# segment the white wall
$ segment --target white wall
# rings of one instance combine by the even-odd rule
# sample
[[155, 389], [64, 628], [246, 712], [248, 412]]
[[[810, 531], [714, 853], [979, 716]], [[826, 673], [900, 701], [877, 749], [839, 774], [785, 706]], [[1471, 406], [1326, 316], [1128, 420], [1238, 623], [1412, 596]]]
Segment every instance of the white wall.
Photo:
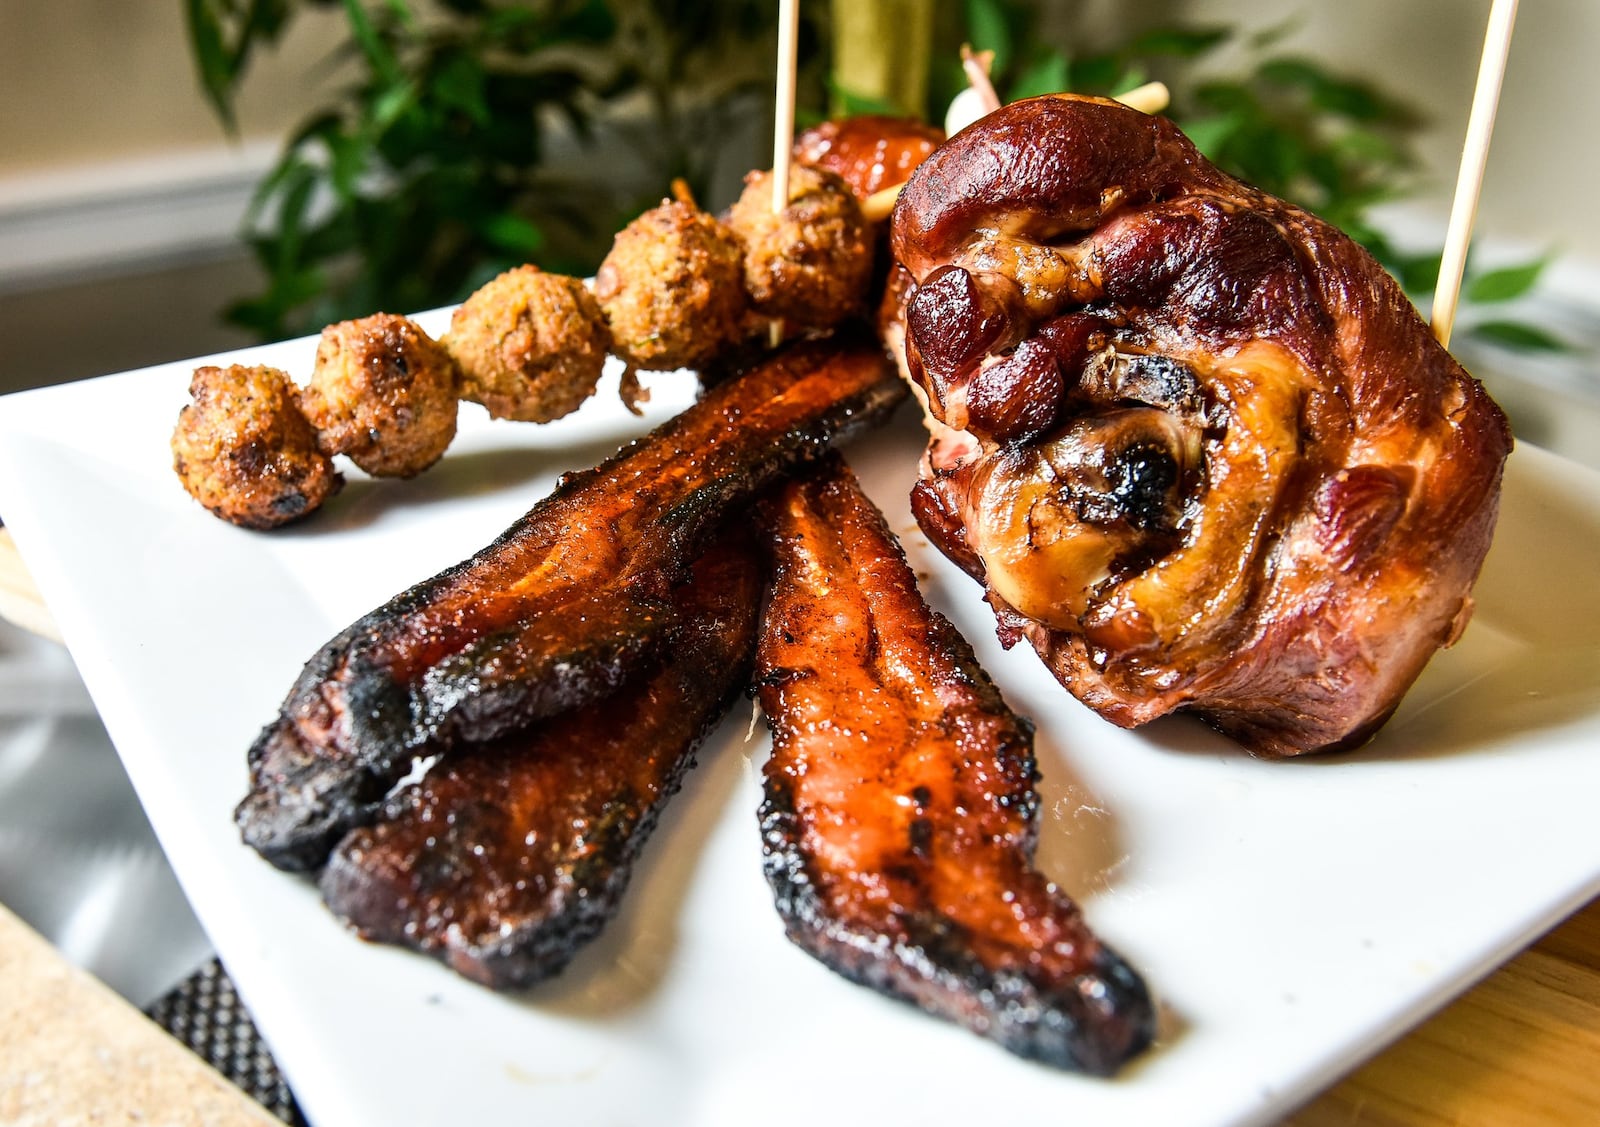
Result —
[[[1480, 208], [1478, 229], [1484, 236], [1532, 242], [1600, 262], [1600, 221], [1589, 201], [1600, 180], [1600, 85], [1593, 80], [1600, 57], [1600, 0], [1525, 0], [1520, 6]], [[1297, 16], [1304, 25], [1282, 48], [1314, 55], [1335, 68], [1373, 80], [1418, 108], [1431, 124], [1421, 144], [1433, 202], [1446, 211], [1455, 177], [1489, 11], [1487, 0], [1083, 0], [1080, 9], [1101, 29], [1110, 21], [1231, 23], [1263, 29]]]
[[[54, 172], [69, 167], [221, 145], [226, 137], [202, 95], [189, 54], [181, 0], [0, 0], [0, 177]], [[317, 67], [333, 45], [327, 30], [338, 26], [338, 16], [312, 10], [297, 20], [281, 53], [262, 56], [250, 75], [240, 105], [240, 128], [246, 136], [275, 136], [303, 116], [326, 92], [327, 66]]]
[[[198, 96], [178, 0], [0, 0], [0, 177], [114, 158], [217, 145], [223, 135]], [[1600, 262], [1600, 224], [1590, 217], [1587, 195], [1600, 180], [1600, 85], [1591, 80], [1600, 48], [1600, 0], [1529, 0], [1522, 4], [1479, 219], [1484, 233], [1552, 245]], [[1380, 82], [1418, 106], [1433, 123], [1423, 145], [1436, 200], [1447, 201], [1466, 119], [1489, 0], [1079, 0], [1067, 7], [1077, 18], [1102, 31], [1117, 23], [1228, 22], [1263, 28], [1297, 15], [1303, 28], [1285, 45]], [[302, 15], [282, 53], [262, 57], [245, 88], [241, 118], [245, 135], [273, 136], [301, 117], [327, 89], [324, 61], [341, 18], [337, 12]]]

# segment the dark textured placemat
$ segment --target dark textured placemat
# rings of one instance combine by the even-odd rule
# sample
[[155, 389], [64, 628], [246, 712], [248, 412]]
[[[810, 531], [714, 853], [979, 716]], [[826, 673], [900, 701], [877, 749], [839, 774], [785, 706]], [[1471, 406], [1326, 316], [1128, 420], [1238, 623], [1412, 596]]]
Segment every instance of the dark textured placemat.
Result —
[[279, 1119], [293, 1127], [309, 1127], [284, 1078], [220, 962], [214, 958], [150, 1006], [146, 1014]]

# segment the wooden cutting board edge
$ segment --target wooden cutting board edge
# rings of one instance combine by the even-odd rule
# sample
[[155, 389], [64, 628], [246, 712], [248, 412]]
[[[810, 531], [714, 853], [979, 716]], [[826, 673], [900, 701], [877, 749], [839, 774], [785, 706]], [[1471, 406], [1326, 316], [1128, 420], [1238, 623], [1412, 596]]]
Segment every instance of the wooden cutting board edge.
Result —
[[0, 904], [0, 1123], [57, 1127], [114, 1123], [145, 1123], [176, 1127], [283, 1127], [266, 1110], [96, 978], [68, 963], [49, 943]]

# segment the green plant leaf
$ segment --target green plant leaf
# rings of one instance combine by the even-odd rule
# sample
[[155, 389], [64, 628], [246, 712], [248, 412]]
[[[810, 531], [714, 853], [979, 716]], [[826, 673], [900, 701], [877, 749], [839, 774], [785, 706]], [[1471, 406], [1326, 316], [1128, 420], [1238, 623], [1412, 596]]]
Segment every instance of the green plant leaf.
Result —
[[289, 312], [296, 307], [314, 299], [326, 289], [327, 281], [320, 269], [276, 273], [267, 291], [259, 297], [235, 302], [225, 310], [226, 320], [252, 330], [267, 339], [280, 339], [296, 333], [290, 326]]
[[1287, 56], [1267, 60], [1260, 65], [1257, 72], [1263, 81], [1303, 91], [1312, 106], [1329, 114], [1363, 122], [1401, 122], [1411, 119], [1411, 112], [1398, 101], [1384, 95], [1368, 82], [1335, 76], [1317, 61], [1297, 56]]
[[1523, 322], [1503, 320], [1492, 320], [1473, 323], [1468, 330], [1471, 336], [1520, 351], [1566, 353], [1576, 351], [1570, 344], [1546, 330]]
[[1192, 119], [1185, 122], [1184, 129], [1189, 138], [1208, 159], [1217, 160], [1219, 154], [1238, 132], [1243, 121], [1239, 113], [1227, 113], [1200, 119]]
[[903, 114], [903, 110], [890, 100], [880, 97], [864, 94], [835, 85], [830, 81], [830, 91], [833, 101], [839, 106], [842, 113], [847, 116], [874, 114], [896, 116]]
[[1508, 301], [1523, 296], [1533, 289], [1550, 260], [1549, 255], [1529, 262], [1485, 272], [1469, 278], [1464, 293], [1468, 301], [1488, 303]]
[[416, 23], [414, 15], [407, 0], [384, 0], [387, 8], [400, 25], [410, 30], [415, 29]]
[[351, 135], [340, 128], [335, 127], [327, 131], [322, 138], [329, 155], [327, 171], [328, 180], [336, 195], [341, 201], [347, 203], [355, 198], [359, 190], [361, 176], [365, 170], [369, 152], [359, 138]]
[[486, 98], [486, 81], [481, 63], [468, 53], [452, 54], [433, 76], [431, 84], [431, 93], [443, 106], [459, 110], [480, 126], [488, 125], [492, 115]]
[[1117, 83], [1123, 68], [1119, 59], [1109, 54], [1073, 60], [1070, 70], [1074, 91], [1082, 93], [1106, 93]]
[[1130, 63], [1123, 70], [1116, 80], [1112, 83], [1109, 91], [1112, 96], [1118, 96], [1142, 85], [1149, 81], [1149, 72], [1141, 65], [1137, 63]]
[[494, 245], [522, 258], [534, 256], [545, 244], [546, 240], [540, 228], [525, 217], [508, 213], [491, 215], [479, 224], [479, 231]]
[[374, 134], [381, 134], [393, 127], [415, 104], [416, 91], [409, 82], [401, 81], [383, 90], [370, 104], [370, 126]]
[[1442, 250], [1423, 254], [1404, 256], [1398, 262], [1398, 276], [1404, 289], [1414, 294], [1431, 294], [1437, 287], [1442, 258]]
[[1048, 51], [1036, 58], [1022, 70], [1008, 88], [1008, 100], [1016, 100], [1069, 90], [1069, 67], [1065, 55], [1058, 51]]
[[1371, 129], [1360, 127], [1351, 127], [1329, 138], [1328, 145], [1342, 162], [1357, 166], [1402, 168], [1409, 167], [1412, 161], [1409, 155], [1389, 136]]
[[1287, 39], [1304, 27], [1306, 22], [1304, 13], [1297, 13], [1280, 22], [1252, 33], [1247, 40], [1248, 47], [1256, 51], [1262, 51], [1275, 46]]
[[398, 62], [371, 19], [361, 0], [344, 0], [343, 4], [353, 37], [373, 71], [392, 85], [400, 81], [400, 70]]
[[236, 43], [234, 47], [234, 64], [237, 72], [242, 73], [248, 56], [259, 42], [275, 42], [280, 38], [295, 8], [294, 0], [249, 0], [249, 7]]
[[272, 199], [282, 191], [286, 182], [303, 168], [304, 163], [297, 150], [297, 146], [290, 146], [254, 190], [244, 221], [247, 230], [257, 226], [266, 214]]
[[1128, 54], [1136, 56], [1164, 55], [1187, 59], [1192, 59], [1212, 51], [1233, 37], [1234, 31], [1229, 27], [1217, 26], [1193, 28], [1156, 28], [1136, 36], [1125, 49]]
[[288, 172], [283, 181], [275, 217], [277, 235], [274, 255], [278, 267], [283, 271], [299, 265], [302, 229], [317, 183], [316, 169], [307, 164], [297, 162]]
[[1289, 56], [1269, 59], [1258, 65], [1257, 73], [1261, 79], [1275, 84], [1312, 89], [1323, 81], [1324, 76], [1320, 65], [1299, 56]]
[[1004, 4], [999, 0], [965, 0], [969, 42], [975, 51], [989, 50], [994, 52], [992, 71], [994, 75], [1004, 74], [1011, 64], [1012, 48], [1012, 38]]
[[617, 34], [618, 24], [616, 15], [606, 0], [582, 0], [582, 2], [565, 6], [566, 11], [558, 7], [556, 14], [557, 18], [550, 32], [553, 38], [583, 41], [593, 43], [605, 43]]
[[1376, 92], [1374, 88], [1365, 83], [1335, 79], [1325, 75], [1311, 90], [1312, 102], [1314, 106], [1329, 113], [1360, 122], [1377, 122], [1393, 120], [1400, 110]]
[[1262, 112], [1258, 100], [1252, 90], [1243, 83], [1235, 80], [1214, 80], [1198, 84], [1193, 91], [1193, 99], [1203, 109], [1223, 113], [1235, 113], [1245, 116], [1260, 116]]
[[213, 3], [209, 0], [185, 0], [185, 15], [190, 44], [202, 90], [229, 133], [238, 131], [232, 103], [235, 76], [231, 52], [225, 47], [221, 25]]

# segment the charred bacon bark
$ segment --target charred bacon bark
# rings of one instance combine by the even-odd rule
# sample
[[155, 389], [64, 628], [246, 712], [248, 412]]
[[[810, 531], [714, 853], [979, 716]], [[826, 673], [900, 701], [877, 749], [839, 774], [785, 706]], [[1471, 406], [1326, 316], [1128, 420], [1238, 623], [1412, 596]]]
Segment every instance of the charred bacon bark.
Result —
[[762, 511], [775, 554], [775, 577], [757, 654], [759, 697], [774, 734], [761, 813], [766, 871], [791, 940], [846, 977], [956, 1022], [1026, 1057], [1096, 1073], [1109, 1073], [1150, 1042], [1154, 1023], [1151, 1000], [1137, 975], [1089, 930], [1077, 907], [1032, 865], [1038, 804], [1030, 724], [1010, 711], [956, 630], [922, 601], [897, 542], [841, 463], [785, 487]]
[[300, 870], [318, 867], [344, 831], [372, 819], [378, 802], [418, 756], [464, 741], [485, 741], [608, 694], [654, 653], [674, 619], [668, 595], [705, 538], [729, 509], [841, 436], [884, 419], [905, 393], [877, 346], [829, 341], [797, 347], [705, 393], [700, 401], [593, 470], [566, 475], [555, 491], [479, 554], [396, 597], [351, 625], [315, 654], [249, 753], [251, 790], [235, 814], [245, 840], [278, 867]]
[[903, 306], [906, 362], [927, 401], [936, 432], [913, 504], [921, 525], [949, 556], [985, 582], [1007, 643], [1025, 637], [1071, 692], [1114, 723], [1131, 727], [1175, 710], [1190, 709], [1257, 752], [1287, 755], [1359, 744], [1384, 722], [1434, 651], [1457, 638], [1471, 612], [1470, 590], [1490, 542], [1510, 436], [1502, 412], [1432, 336], [1402, 291], [1373, 258], [1336, 229], [1213, 168], [1171, 123], [1103, 100], [1054, 96], [1008, 105], [952, 139], [914, 172], [891, 219], [894, 252], [915, 283]]
[[667, 799], [677, 790], [703, 737], [746, 684], [761, 595], [762, 567], [752, 540], [722, 541], [695, 563], [689, 581], [673, 594], [673, 609], [680, 624], [658, 668], [642, 671], [611, 696], [524, 732], [459, 750], [391, 798], [379, 823], [351, 831], [335, 850], [320, 881], [328, 906], [367, 939], [412, 947], [438, 958], [463, 975], [495, 988], [521, 987], [558, 973], [616, 912], [636, 858]]

